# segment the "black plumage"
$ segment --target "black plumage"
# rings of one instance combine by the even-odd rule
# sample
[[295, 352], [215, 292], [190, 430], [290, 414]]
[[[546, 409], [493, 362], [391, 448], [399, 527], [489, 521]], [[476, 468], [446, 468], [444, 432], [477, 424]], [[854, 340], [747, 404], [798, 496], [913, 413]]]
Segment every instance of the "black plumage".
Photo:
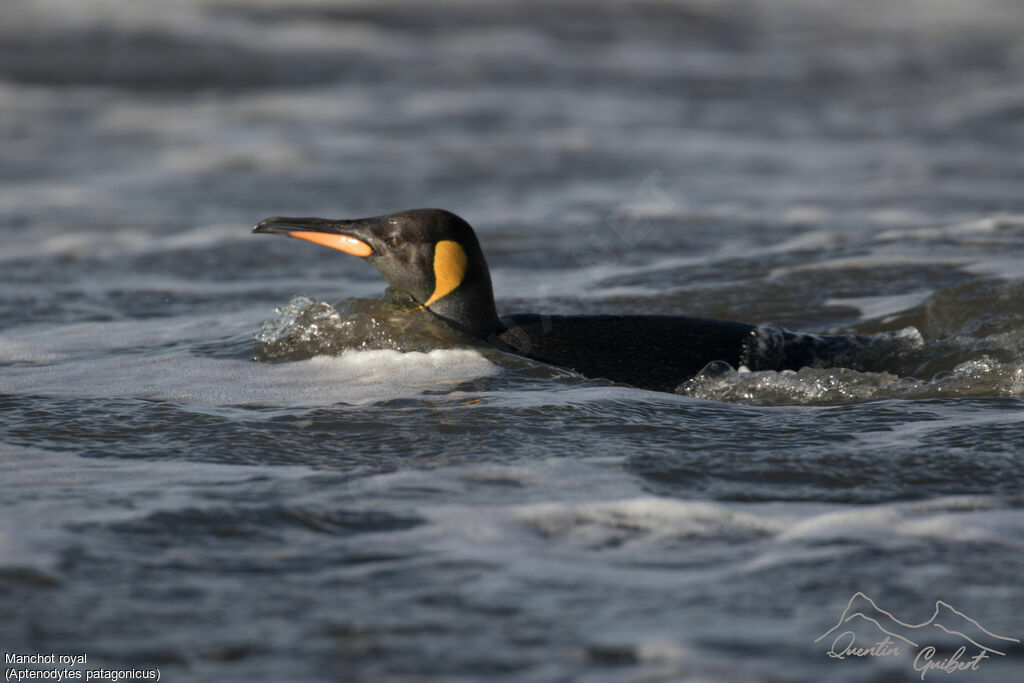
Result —
[[648, 389], [671, 391], [715, 360], [759, 370], [798, 369], [805, 366], [858, 365], [850, 351], [871, 342], [861, 335], [826, 336], [795, 333], [775, 326], [696, 318], [653, 315], [552, 316], [535, 314], [515, 314], [498, 319], [488, 267], [473, 229], [459, 216], [441, 209], [421, 209], [357, 220], [329, 220], [317, 218], [270, 218], [258, 223], [253, 232], [290, 235], [361, 256], [382, 273], [391, 287], [401, 291], [455, 328], [507, 352], [576, 371], [590, 378], [604, 378]]

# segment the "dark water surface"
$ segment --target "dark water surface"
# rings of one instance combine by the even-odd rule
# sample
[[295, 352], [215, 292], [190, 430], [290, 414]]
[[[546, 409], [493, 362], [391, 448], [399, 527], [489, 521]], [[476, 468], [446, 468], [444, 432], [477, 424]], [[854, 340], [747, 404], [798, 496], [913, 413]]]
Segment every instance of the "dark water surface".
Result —
[[[964, 660], [987, 648], [975, 670], [926, 672], [924, 680], [1009, 683], [1024, 675], [1024, 548], [1024, 5], [1010, 0], [443, 3], [198, 0], [171, 2], [25, 0], [0, 4], [0, 611], [0, 652], [88, 654], [86, 669], [160, 669], [162, 681], [499, 680], [564, 681], [915, 681], [918, 649], [936, 646], [935, 663], [965, 644]], [[668, 394], [632, 389], [481, 350], [435, 343], [430, 326], [389, 323], [382, 278], [358, 259], [295, 241], [252, 236], [248, 226], [269, 215], [367, 216], [423, 206], [451, 208], [478, 228], [502, 312], [679, 314], [772, 323], [813, 332], [887, 333], [902, 344], [885, 374], [823, 369], [779, 373], [717, 367]], [[884, 636], [863, 617], [824, 638], [848, 606], [913, 640], [899, 655], [831, 658], [826, 654], [842, 629], [868, 648]]]

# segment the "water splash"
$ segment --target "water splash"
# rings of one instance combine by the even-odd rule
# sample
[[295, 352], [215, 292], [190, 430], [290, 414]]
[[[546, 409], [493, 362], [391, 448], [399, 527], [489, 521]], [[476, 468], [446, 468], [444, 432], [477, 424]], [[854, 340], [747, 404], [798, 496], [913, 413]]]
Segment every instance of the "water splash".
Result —
[[1024, 361], [1002, 362], [983, 356], [959, 364], [952, 370], [938, 373], [929, 380], [898, 376], [887, 372], [863, 372], [841, 368], [804, 368], [798, 371], [751, 371], [742, 367], [738, 371], [722, 361], [712, 362], [693, 378], [677, 387], [676, 393], [703, 399], [758, 404], [791, 405], [815, 405], [857, 402], [897, 398], [910, 399], [998, 396], [1024, 396]]
[[368, 299], [350, 298], [333, 305], [304, 294], [294, 295], [286, 306], [275, 309], [277, 316], [274, 320], [264, 322], [255, 338], [262, 344], [255, 354], [255, 361], [302, 360], [321, 355], [336, 356], [350, 350], [395, 350], [405, 352], [428, 352], [432, 350], [479, 346], [477, 342], [453, 329], [430, 312], [418, 309], [416, 302], [399, 293], [389, 290], [384, 299]]
[[316, 344], [326, 348], [331, 347], [333, 334], [342, 328], [343, 322], [341, 315], [334, 307], [325, 302], [317, 300], [305, 294], [297, 294], [291, 298], [286, 306], [275, 308], [276, 319], [269, 321], [265, 321], [256, 335], [256, 339], [264, 344], [278, 344], [288, 341], [296, 343]]

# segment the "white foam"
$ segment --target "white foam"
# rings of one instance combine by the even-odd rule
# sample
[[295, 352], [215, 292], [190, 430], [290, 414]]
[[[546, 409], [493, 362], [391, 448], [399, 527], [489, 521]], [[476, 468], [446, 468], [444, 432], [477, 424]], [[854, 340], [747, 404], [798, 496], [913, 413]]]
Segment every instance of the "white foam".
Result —
[[[829, 219], [829, 211], [823, 207], [808, 205], [794, 205], [784, 210], [782, 214], [782, 220], [788, 223], [823, 223]], [[797, 237], [796, 240], [802, 239]]]
[[768, 248], [764, 251], [773, 254], [823, 249], [835, 246], [843, 241], [842, 235], [833, 232], [821, 231], [813, 231], [803, 233]]
[[1014, 540], [1003, 536], [993, 528], [992, 522], [1007, 514], [1019, 517], [1020, 512], [1002, 510], [997, 499], [977, 496], [964, 496], [933, 499], [923, 502], [888, 504], [864, 507], [841, 508], [820, 513], [794, 522], [779, 537], [780, 541], [836, 539], [897, 539], [901, 537], [926, 537], [958, 542], [1019, 543], [1020, 539]]
[[913, 308], [922, 304], [932, 294], [931, 290], [922, 290], [904, 294], [884, 296], [838, 298], [830, 298], [824, 302], [826, 306], [851, 307], [858, 309], [862, 319], [875, 319], [884, 318]]
[[998, 278], [1010, 281], [1024, 279], [1024, 263], [1019, 257], [1001, 258], [989, 258], [962, 267], [963, 271], [970, 274]]
[[625, 386], [593, 385], [569, 386], [539, 391], [530, 389], [518, 390], [510, 388], [488, 398], [489, 406], [513, 409], [587, 405], [595, 405], [604, 402], [621, 402], [625, 404], [640, 404], [651, 405], [657, 403], [685, 404], [694, 400], [687, 396]]
[[48, 362], [88, 357], [97, 353], [114, 353], [123, 348], [158, 348], [163, 345], [207, 340], [240, 333], [255, 328], [261, 311], [254, 309], [243, 313], [224, 314], [215, 319], [204, 319], [194, 316], [184, 316], [128, 321], [85, 322], [59, 326], [26, 326], [4, 330], [0, 339], [0, 362], [22, 362], [31, 361]]
[[[240, 224], [210, 224], [162, 234], [148, 232], [142, 228], [81, 232], [67, 232], [49, 235], [41, 235], [33, 240], [30, 233], [27, 239], [5, 248], [0, 256], [0, 262], [45, 256], [88, 255], [115, 257], [211, 247], [221, 243], [240, 242], [252, 238], [247, 226]], [[10, 208], [10, 203], [5, 201], [4, 193], [0, 189], [0, 205]]]
[[0, 362], [27, 363], [51, 363], [62, 359], [67, 356], [39, 349], [39, 346], [28, 341], [17, 341], [0, 338]]
[[42, 366], [9, 368], [0, 380], [0, 392], [67, 397], [142, 398], [188, 404], [311, 407], [341, 403], [360, 404], [387, 399], [420, 395], [425, 389], [449, 386], [471, 379], [497, 374], [499, 369], [474, 350], [437, 350], [427, 353], [378, 350], [346, 353], [339, 357], [321, 357], [289, 363], [265, 363], [197, 357], [183, 351], [153, 356], [137, 354]]
[[664, 498], [644, 497], [571, 506], [560, 504], [542, 504], [521, 510], [517, 516], [520, 521], [533, 527], [546, 536], [570, 539], [605, 534], [615, 530], [625, 530], [632, 534], [651, 534], [659, 536], [713, 536], [744, 534], [768, 534], [782, 531], [783, 527], [777, 521], [735, 510], [727, 506], [710, 502], [684, 501]]
[[284, 363], [257, 363], [246, 360], [196, 356], [181, 347], [188, 342], [214, 340], [256, 329], [249, 313], [209, 321], [191, 317], [139, 322], [82, 323], [54, 329], [24, 328], [5, 331], [0, 348], [0, 361], [34, 362], [38, 365], [8, 367], [0, 377], [0, 392], [66, 397], [139, 398], [174, 401], [185, 404], [311, 407], [340, 403], [359, 404], [384, 399], [419, 395], [424, 389], [450, 386], [467, 380], [497, 374], [501, 370], [475, 350], [459, 349], [404, 353], [391, 350], [348, 352], [339, 357], [319, 357], [304, 361]]
[[884, 225], [911, 226], [920, 225], [927, 221], [927, 216], [923, 213], [919, 211], [905, 208], [888, 208], [871, 211], [868, 218], [874, 223]]
[[[677, 388], [677, 392], [696, 398], [724, 401], [736, 401], [780, 405], [821, 404], [879, 400], [891, 398], [943, 398], [961, 396], [1020, 396], [1024, 391], [1024, 365], [1021, 361], [1002, 363], [984, 356], [958, 364], [952, 371], [937, 374], [930, 380], [920, 380], [913, 377], [899, 377], [886, 372], [863, 372], [842, 368], [803, 368], [798, 371], [746, 371], [710, 366], [711, 372], [703, 371]], [[913, 328], [904, 328], [895, 339], [901, 339], [909, 344], [908, 348], [920, 349], [923, 342], [919, 332]], [[888, 442], [891, 437], [887, 431], [881, 440]]]

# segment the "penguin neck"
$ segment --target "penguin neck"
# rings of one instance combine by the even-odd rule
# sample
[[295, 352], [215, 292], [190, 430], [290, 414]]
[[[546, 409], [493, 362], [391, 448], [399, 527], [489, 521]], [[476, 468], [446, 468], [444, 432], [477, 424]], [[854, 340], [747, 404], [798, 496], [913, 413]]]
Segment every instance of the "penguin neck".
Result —
[[447, 295], [430, 305], [427, 309], [457, 329], [480, 339], [486, 339], [498, 330], [499, 322], [489, 276], [465, 282]]

